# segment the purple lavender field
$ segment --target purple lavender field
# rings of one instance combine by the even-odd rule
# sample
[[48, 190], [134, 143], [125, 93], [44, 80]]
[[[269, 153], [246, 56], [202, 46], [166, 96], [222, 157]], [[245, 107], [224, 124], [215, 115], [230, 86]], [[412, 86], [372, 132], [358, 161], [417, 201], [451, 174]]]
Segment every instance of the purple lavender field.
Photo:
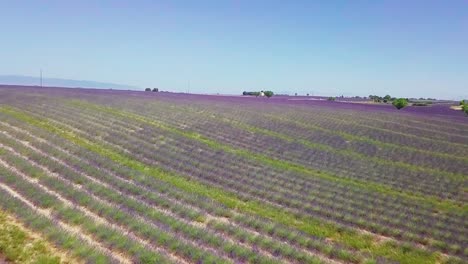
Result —
[[277, 96], [272, 98], [78, 89], [0, 86], [0, 207], [78, 262], [89, 263], [468, 263], [468, 184], [468, 118], [463, 112], [450, 109], [450, 103], [421, 107], [408, 106], [400, 111], [389, 105], [319, 100], [320, 98]]

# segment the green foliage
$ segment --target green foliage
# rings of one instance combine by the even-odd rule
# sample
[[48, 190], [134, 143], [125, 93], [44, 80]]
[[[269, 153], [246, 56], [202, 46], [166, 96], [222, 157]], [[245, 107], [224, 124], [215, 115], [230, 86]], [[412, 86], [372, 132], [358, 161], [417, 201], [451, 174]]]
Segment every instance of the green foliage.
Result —
[[387, 94], [383, 97], [376, 95], [370, 95], [367, 97], [375, 102], [382, 103], [392, 102], [398, 99]]
[[375, 95], [369, 95], [369, 97], [367, 97], [375, 102], [380, 102], [384, 99], [382, 97]]
[[[414, 248], [404, 248], [398, 245], [374, 243], [369, 236], [357, 233], [347, 229], [340, 228], [333, 224], [320, 221], [311, 217], [299, 218], [280, 208], [251, 200], [245, 201], [234, 193], [228, 192], [222, 189], [193, 181], [155, 167], [148, 167], [134, 158], [118, 152], [110, 147], [87, 139], [75, 134], [71, 131], [63, 130], [48, 123], [46, 119], [32, 118], [21, 111], [0, 107], [0, 111], [16, 117], [30, 124], [40, 127], [118, 163], [169, 183], [185, 191], [212, 198], [228, 207], [247, 213], [268, 218], [280, 224], [295, 228], [306, 233], [320, 237], [326, 237], [363, 252], [371, 252], [398, 261], [409, 263], [433, 263], [437, 255], [421, 252]], [[206, 144], [214, 149], [220, 150], [251, 158], [263, 163], [268, 164], [280, 169], [302, 172], [312, 177], [317, 177], [352, 185], [359, 185], [366, 184], [367, 188], [393, 195], [406, 195], [377, 184], [362, 183], [356, 180], [343, 179], [324, 173], [318, 173], [306, 167], [286, 161], [278, 160], [246, 150], [234, 148], [211, 139], [192, 131], [184, 131], [156, 121], [138, 115], [108, 107], [90, 106], [94, 109], [111, 113], [115, 115], [132, 119], [170, 131], [174, 133]], [[243, 252], [235, 252], [242, 256], [244, 256]], [[411, 196], [414, 200], [417, 196]]]
[[327, 100], [330, 101], [335, 101], [336, 99], [336, 97], [328, 97]]
[[400, 98], [396, 100], [391, 103], [399, 110], [407, 106], [408, 104], [408, 100], [403, 98]]
[[468, 116], [468, 104], [464, 104], [463, 106], [462, 104], [462, 109]]
[[2, 212], [0, 212], [0, 254], [5, 256], [7, 261], [13, 262], [30, 263], [46, 263], [51, 264], [60, 263], [60, 258], [53, 255], [45, 244], [45, 242], [41, 240], [32, 238], [27, 234], [25, 230], [18, 226]]
[[264, 95], [268, 97], [269, 98], [273, 96], [275, 94], [271, 91], [264, 91]]
[[465, 100], [461, 100], [459, 104], [461, 107], [463, 112], [465, 112], [468, 116], [468, 102]]
[[151, 88], [146, 88], [145, 90], [146, 92], [150, 92], [151, 90]]

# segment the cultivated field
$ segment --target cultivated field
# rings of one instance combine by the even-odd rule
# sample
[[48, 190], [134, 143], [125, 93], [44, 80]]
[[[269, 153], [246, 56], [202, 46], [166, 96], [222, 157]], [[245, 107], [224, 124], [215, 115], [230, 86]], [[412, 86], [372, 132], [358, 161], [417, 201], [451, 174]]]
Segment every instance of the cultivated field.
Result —
[[[34, 232], [75, 262], [104, 263], [468, 263], [468, 185], [468, 117], [444, 104], [421, 108], [409, 107], [399, 111], [391, 106], [306, 100], [290, 100], [286, 97], [254, 98], [101, 90], [17, 87], [0, 87], [0, 210], [21, 222], [28, 232]], [[0, 263], [5, 254], [0, 246]]]

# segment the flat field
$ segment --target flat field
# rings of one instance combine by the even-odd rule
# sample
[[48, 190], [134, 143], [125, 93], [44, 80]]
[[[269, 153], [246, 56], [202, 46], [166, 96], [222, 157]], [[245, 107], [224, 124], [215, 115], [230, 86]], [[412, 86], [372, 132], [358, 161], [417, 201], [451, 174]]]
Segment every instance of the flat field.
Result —
[[[0, 210], [20, 222], [27, 232], [35, 232], [73, 262], [94, 263], [468, 263], [468, 223], [468, 117], [444, 104], [427, 107], [413, 107], [397, 110], [390, 105], [380, 105], [322, 101], [291, 97], [255, 98], [235, 96], [215, 96], [127, 91], [0, 86]], [[0, 263], [6, 255], [0, 239]]]

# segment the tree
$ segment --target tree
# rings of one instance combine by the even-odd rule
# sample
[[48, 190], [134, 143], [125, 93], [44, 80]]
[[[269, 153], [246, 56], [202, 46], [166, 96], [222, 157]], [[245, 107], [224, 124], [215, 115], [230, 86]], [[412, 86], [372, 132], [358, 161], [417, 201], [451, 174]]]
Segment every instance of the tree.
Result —
[[466, 114], [468, 115], [468, 104], [465, 103], [462, 107], [462, 109], [465, 113]]
[[384, 99], [382, 97], [375, 95], [369, 95], [369, 99], [371, 99], [375, 102], [380, 102]]
[[145, 91], [147, 91], [147, 92], [152, 90], [150, 89], [152, 88], [146, 88]]
[[245, 91], [243, 93], [244, 96], [248, 95], [248, 93], [249, 92]]
[[334, 97], [328, 97], [327, 100], [330, 101], [334, 101], [337, 99]]
[[264, 95], [268, 97], [269, 98], [273, 96], [275, 94], [271, 91], [264, 91]]
[[408, 100], [403, 98], [400, 98], [395, 100], [391, 103], [399, 110], [407, 106], [408, 104]]
[[157, 88], [153, 88], [153, 90], [151, 91], [155, 92], [159, 92], [159, 89]]
[[464, 114], [467, 114], [468, 116], [468, 104], [467, 100], [461, 100], [460, 103], [462, 111], [466, 113]]

